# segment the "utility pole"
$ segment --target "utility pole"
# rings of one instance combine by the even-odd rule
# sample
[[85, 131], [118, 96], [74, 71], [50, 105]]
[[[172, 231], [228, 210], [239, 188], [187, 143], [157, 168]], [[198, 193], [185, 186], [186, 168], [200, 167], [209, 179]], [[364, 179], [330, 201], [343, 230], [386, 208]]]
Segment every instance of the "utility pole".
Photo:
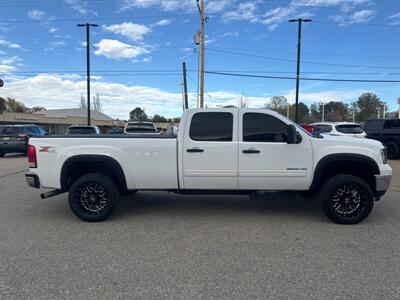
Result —
[[289, 22], [298, 22], [298, 36], [297, 55], [297, 63], [296, 88], [295, 117], [295, 122], [298, 123], [298, 107], [299, 91], [300, 71], [300, 63], [301, 43], [301, 36], [302, 22], [310, 22], [313, 20], [309, 19], [305, 19], [300, 18], [296, 19], [290, 19]]
[[90, 27], [98, 27], [98, 25], [96, 24], [84, 23], [86, 24], [77, 24], [78, 27], [86, 27], [86, 52], [87, 72], [87, 125], [89, 126], [91, 125], [90, 108], [90, 37], [89, 32], [90, 34]]
[[204, 108], [204, 82], [205, 52], [205, 38], [204, 25], [205, 21], [204, 10], [204, 0], [197, 0], [197, 6], [199, 11], [200, 17], [200, 70], [200, 108]]
[[189, 105], [188, 104], [188, 95], [187, 86], [186, 69], [186, 64], [187, 63], [183, 62], [183, 80], [184, 96], [184, 109], [188, 109]]
[[324, 102], [319, 103], [321, 104], [322, 108], [322, 122], [325, 122], [324, 111]]

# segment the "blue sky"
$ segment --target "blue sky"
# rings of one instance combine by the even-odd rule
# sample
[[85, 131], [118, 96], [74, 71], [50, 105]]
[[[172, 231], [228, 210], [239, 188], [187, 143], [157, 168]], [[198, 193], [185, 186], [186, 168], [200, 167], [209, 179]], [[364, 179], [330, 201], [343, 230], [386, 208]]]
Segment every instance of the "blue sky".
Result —
[[[14, 97], [30, 106], [44, 106], [49, 109], [54, 108], [77, 107], [86, 88], [85, 67], [84, 29], [77, 27], [77, 23], [89, 21], [101, 25], [91, 30], [92, 84], [92, 94], [99, 93], [104, 112], [114, 117], [127, 118], [129, 111], [137, 106], [144, 107], [150, 116], [156, 113], [171, 117], [180, 115], [182, 104], [180, 71], [183, 60], [187, 63], [191, 107], [196, 106], [197, 56], [193, 42], [193, 35], [200, 28], [196, 0], [0, 0], [0, 76], [7, 83], [0, 90], [0, 96]], [[274, 76], [295, 76], [297, 25], [286, 21], [291, 18], [310, 17], [314, 21], [303, 25], [302, 77], [317, 78], [400, 80], [400, 0], [205, 0], [208, 19], [206, 26], [206, 70]], [[273, 95], [284, 95], [293, 103], [296, 83], [292, 80], [242, 78], [207, 74], [205, 103], [210, 107], [236, 103], [245, 98], [249, 107], [262, 107]], [[364, 91], [373, 91], [393, 109], [397, 109], [396, 98], [400, 96], [400, 83], [338, 83], [315, 81], [302, 81], [300, 100], [308, 104], [318, 101], [354, 101]]]

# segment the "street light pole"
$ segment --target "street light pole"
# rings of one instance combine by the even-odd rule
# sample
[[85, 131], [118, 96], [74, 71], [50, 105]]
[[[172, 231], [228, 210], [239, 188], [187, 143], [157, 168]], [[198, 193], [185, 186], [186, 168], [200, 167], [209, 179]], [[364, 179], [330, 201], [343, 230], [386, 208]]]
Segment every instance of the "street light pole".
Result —
[[298, 107], [299, 91], [300, 71], [300, 64], [301, 44], [301, 38], [302, 22], [310, 22], [313, 20], [309, 19], [305, 19], [299, 18], [297, 19], [290, 19], [289, 22], [298, 22], [298, 35], [297, 54], [297, 64], [296, 83], [296, 91], [295, 110], [295, 122], [298, 123]]
[[91, 125], [90, 108], [90, 27], [98, 27], [98, 25], [96, 24], [84, 23], [86, 24], [77, 24], [78, 27], [86, 27], [86, 54], [87, 74], [87, 125], [89, 126]]

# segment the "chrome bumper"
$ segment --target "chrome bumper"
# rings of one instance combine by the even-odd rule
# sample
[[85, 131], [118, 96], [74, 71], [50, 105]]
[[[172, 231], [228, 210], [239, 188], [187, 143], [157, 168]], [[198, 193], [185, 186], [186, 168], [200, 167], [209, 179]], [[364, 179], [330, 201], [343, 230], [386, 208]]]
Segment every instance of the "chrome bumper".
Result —
[[389, 187], [391, 179], [391, 175], [375, 175], [376, 187], [376, 191], [379, 192], [385, 192]]

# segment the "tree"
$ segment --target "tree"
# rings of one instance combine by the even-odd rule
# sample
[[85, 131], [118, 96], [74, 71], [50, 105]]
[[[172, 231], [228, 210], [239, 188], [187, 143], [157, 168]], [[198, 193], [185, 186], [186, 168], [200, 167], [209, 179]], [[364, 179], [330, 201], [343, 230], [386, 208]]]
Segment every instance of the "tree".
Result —
[[339, 101], [330, 101], [324, 105], [324, 112], [325, 116], [324, 117], [325, 121], [335, 122], [344, 121], [347, 119], [348, 113], [348, 107], [343, 102]]
[[286, 115], [287, 104], [289, 106], [287, 98], [283, 96], [272, 96], [270, 100], [265, 106], [268, 109], [276, 111], [284, 115]]
[[130, 119], [132, 121], [147, 121], [148, 119], [148, 117], [144, 110], [139, 107], [137, 107], [129, 113]]
[[6, 111], [7, 109], [7, 104], [6, 99], [5, 99], [1, 97], [0, 98], [0, 114]]
[[312, 118], [316, 121], [321, 121], [322, 119], [321, 105], [318, 103], [314, 103], [310, 105], [310, 110], [311, 118]]
[[33, 113], [36, 112], [40, 111], [44, 111], [47, 110], [43, 107], [37, 106], [33, 107], [32, 106], [31, 110]]
[[80, 100], [80, 105], [79, 107], [83, 109], [87, 109], [87, 102], [85, 96], [82, 94], [81, 93]]
[[22, 103], [18, 101], [13, 98], [9, 98], [9, 97], [6, 99], [7, 111], [12, 112], [24, 113], [29, 112], [29, 109]]
[[[299, 103], [298, 104], [298, 120], [300, 124], [305, 123], [307, 123], [309, 118], [309, 111], [310, 111], [307, 105], [301, 102]], [[295, 112], [295, 104], [291, 104], [290, 107], [289, 113], [290, 119], [294, 120]]]
[[96, 96], [93, 96], [92, 109], [97, 112], [101, 112], [102, 110], [102, 106], [99, 95], [100, 94], [96, 93]]
[[152, 119], [152, 122], [157, 123], [167, 123], [167, 119], [163, 116], [161, 116], [157, 114], [155, 114]]
[[382, 109], [382, 108], [384, 104], [375, 93], [370, 92], [364, 93], [357, 99], [356, 104], [358, 111], [357, 119], [361, 121], [366, 120], [372, 118], [377, 118], [378, 114], [378, 109]]

